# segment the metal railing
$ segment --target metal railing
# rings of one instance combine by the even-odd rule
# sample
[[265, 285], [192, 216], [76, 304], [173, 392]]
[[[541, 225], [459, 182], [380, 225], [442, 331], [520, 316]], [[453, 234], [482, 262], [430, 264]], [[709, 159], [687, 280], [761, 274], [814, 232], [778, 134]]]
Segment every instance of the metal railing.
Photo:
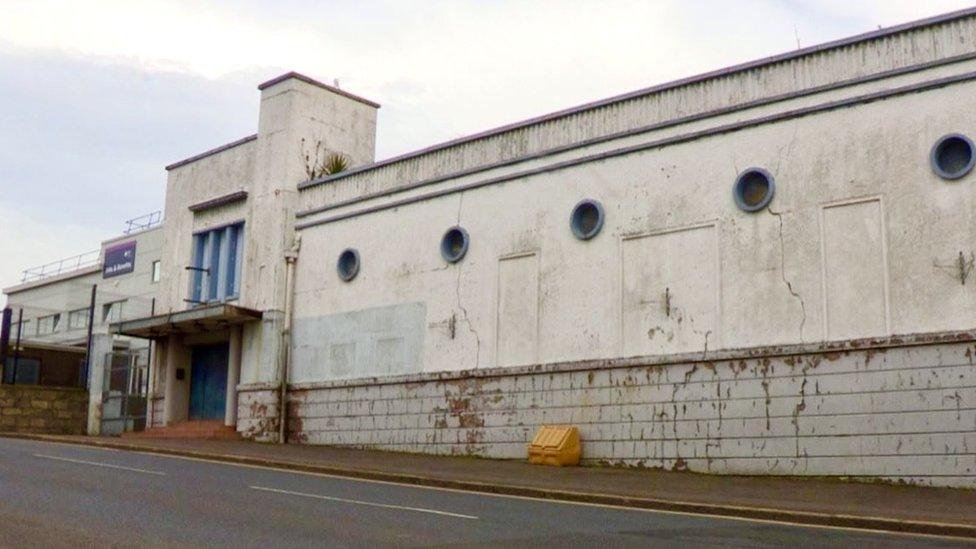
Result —
[[162, 223], [162, 211], [156, 211], [143, 215], [126, 221], [126, 228], [123, 232], [127, 234], [144, 230], [154, 227]]
[[[76, 270], [99, 265], [101, 261], [101, 249], [73, 256], [40, 266], [27, 269], [23, 272], [22, 282], [31, 282], [45, 279]], [[161, 224], [163, 220], [162, 211], [155, 211], [150, 213], [125, 221], [126, 227], [123, 233], [127, 235], [155, 227]]]
[[41, 280], [83, 268], [97, 266], [101, 260], [101, 250], [95, 250], [36, 267], [30, 268], [23, 272], [22, 282], [28, 282]]

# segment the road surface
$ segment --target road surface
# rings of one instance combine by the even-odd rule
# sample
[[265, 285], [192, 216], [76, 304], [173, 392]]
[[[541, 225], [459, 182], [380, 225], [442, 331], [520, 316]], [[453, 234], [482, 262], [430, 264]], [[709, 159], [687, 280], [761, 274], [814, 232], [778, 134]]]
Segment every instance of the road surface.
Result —
[[432, 546], [579, 547], [583, 546], [680, 547], [970, 547], [965, 541], [945, 538], [888, 534], [537, 500], [426, 488], [56, 443], [0, 438], [0, 547], [142, 546], [147, 547], [197, 546], [268, 547], [343, 547]]

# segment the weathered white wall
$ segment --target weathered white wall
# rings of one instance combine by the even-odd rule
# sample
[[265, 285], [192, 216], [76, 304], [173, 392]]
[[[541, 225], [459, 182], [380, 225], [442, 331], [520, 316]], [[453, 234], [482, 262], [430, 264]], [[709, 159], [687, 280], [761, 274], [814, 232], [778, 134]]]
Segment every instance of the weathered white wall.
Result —
[[747, 353], [718, 354], [714, 360], [702, 360], [698, 354], [611, 362], [604, 361], [488, 371], [481, 375], [447, 376], [403, 376], [388, 384], [372, 380], [295, 387], [290, 396], [289, 432], [293, 441], [310, 443], [442, 454], [464, 454], [523, 459], [528, 444], [541, 424], [571, 424], [580, 427], [584, 462], [726, 474], [839, 476], [976, 488], [976, 414], [974, 334], [968, 332], [930, 341], [865, 343], [836, 350], [817, 346], [768, 349], [765, 357], [753, 358]]
[[[410, 302], [426, 303], [425, 351], [421, 368], [429, 372], [495, 366], [746, 347], [961, 329], [976, 323], [976, 294], [971, 277], [964, 285], [953, 267], [959, 255], [975, 253], [972, 177], [946, 183], [931, 172], [927, 153], [937, 138], [954, 130], [976, 135], [976, 119], [966, 99], [976, 88], [968, 82], [551, 171], [303, 229], [296, 288], [296, 328], [325, 316]], [[765, 167], [777, 178], [776, 196], [768, 209], [751, 215], [736, 209], [730, 192], [737, 173], [749, 166]], [[567, 225], [572, 207], [582, 198], [600, 199], [608, 214], [603, 232], [588, 242], [575, 239]], [[447, 265], [438, 252], [442, 232], [458, 223], [471, 234], [471, 248], [460, 264]], [[357, 247], [363, 260], [359, 276], [348, 284], [335, 275], [335, 261], [345, 247]], [[668, 317], [663, 303], [666, 288], [673, 308]], [[346, 213], [373, 206], [371, 202], [341, 210]], [[296, 371], [306, 367], [296, 355]], [[528, 253], [532, 259], [511, 259]]]
[[[92, 285], [101, 283], [101, 267], [94, 267], [45, 280], [20, 285], [3, 290], [8, 297], [7, 304], [12, 308], [12, 341], [16, 336], [16, 328], [13, 324], [17, 322], [19, 310], [23, 308], [24, 329], [21, 339], [38, 341], [46, 343], [62, 343], [69, 344], [84, 343], [87, 336], [87, 329], [70, 329], [68, 325], [68, 315], [70, 311], [90, 307]], [[42, 336], [37, 335], [37, 318], [61, 312], [62, 318], [57, 332]], [[100, 305], [96, 310], [96, 321], [100, 310]]]
[[[30, 321], [22, 339], [51, 343], [60, 343], [74, 345], [84, 345], [87, 337], [87, 328], [72, 328], [69, 324], [69, 312], [90, 307], [92, 286], [97, 285], [93, 333], [107, 333], [108, 323], [103, 321], [104, 305], [119, 300], [127, 300], [122, 312], [124, 320], [149, 316], [153, 299], [160, 284], [151, 282], [152, 262], [161, 259], [163, 238], [163, 227], [156, 227], [129, 235], [125, 235], [105, 241], [101, 245], [103, 258], [105, 248], [125, 242], [136, 241], [136, 258], [133, 272], [104, 279], [100, 266], [84, 269], [56, 277], [15, 286], [4, 290], [8, 297], [8, 305], [14, 309], [13, 323], [17, 318], [17, 309], [24, 308], [24, 321]], [[62, 314], [58, 328], [54, 333], [38, 336], [36, 318], [56, 313]], [[116, 345], [144, 346], [143, 341], [121, 338], [115, 341]]]
[[352, 173], [305, 191], [308, 206], [331, 204], [368, 194], [386, 191], [432, 178], [446, 176], [462, 171], [576, 144], [586, 140], [691, 116], [762, 101], [798, 91], [815, 90], [819, 87], [973, 53], [976, 43], [976, 18], [970, 16], [906, 31], [845, 47], [824, 50], [805, 56], [762, 65], [745, 72], [737, 72], [651, 89], [653, 93], [635, 92], [613, 100], [598, 101], [593, 107], [585, 110], [571, 109], [564, 115], [548, 116], [491, 132], [486, 136], [416, 154], [357, 173]]
[[[153, 308], [153, 300], [157, 298], [156, 310], [159, 310], [157, 295], [163, 281], [152, 282], [152, 262], [162, 259], [165, 231], [162, 225], [153, 228], [102, 242], [103, 255], [106, 248], [127, 242], [136, 241], [136, 258], [133, 272], [100, 280], [98, 288], [98, 298], [101, 303], [124, 299], [128, 300], [122, 311], [123, 319], [132, 319], [150, 316]], [[101, 321], [101, 307], [96, 312], [96, 320]]]
[[[970, 329], [976, 321], [976, 278], [958, 267], [958, 257], [976, 255], [973, 175], [950, 183], [932, 173], [928, 153], [938, 138], [953, 131], [976, 136], [976, 116], [968, 100], [976, 91], [972, 58], [925, 65], [885, 78], [847, 83], [812, 93], [813, 86], [974, 52], [974, 18], [968, 18], [667, 91], [356, 173], [303, 189], [299, 228], [303, 244], [297, 272], [292, 410], [288, 427], [297, 441], [425, 452], [520, 457], [537, 426], [559, 422], [581, 425], [585, 460], [711, 472], [867, 476], [955, 486], [974, 486], [971, 362], [972, 344], [921, 338], [909, 347], [898, 334], [933, 334]], [[743, 108], [649, 129], [410, 188], [411, 182], [557, 146], [547, 138], [559, 135], [565, 144], [630, 128], [733, 105]], [[385, 373], [372, 352], [357, 353], [359, 334], [386, 334], [393, 325], [401, 333], [423, 332], [423, 355], [399, 354], [406, 376]], [[731, 198], [735, 177], [749, 166], [767, 169], [777, 180], [772, 205], [758, 213], [742, 213]], [[583, 198], [598, 199], [607, 211], [603, 231], [590, 241], [576, 240], [569, 228], [570, 209]], [[472, 240], [465, 259], [450, 265], [439, 256], [440, 238], [454, 224], [466, 228]], [[344, 248], [357, 248], [362, 262], [358, 277], [347, 284], [336, 275], [336, 260]], [[397, 306], [423, 304], [425, 319], [396, 316]], [[838, 353], [830, 349], [857, 338], [886, 338]], [[752, 106], [751, 100], [802, 89], [810, 92]], [[241, 411], [246, 422], [268, 421], [268, 416]], [[383, 196], [367, 196], [380, 189], [401, 189]], [[252, 400], [269, 394], [254, 386]]]
[[91, 343], [90, 364], [88, 375], [89, 398], [87, 418], [87, 434], [93, 436], [99, 435], [101, 430], [101, 421], [103, 414], [103, 407], [102, 396], [106, 369], [109, 365], [110, 357], [113, 345], [113, 338], [107, 334], [93, 334]]
[[[316, 150], [322, 160], [330, 153], [341, 153], [353, 167], [374, 160], [376, 107], [298, 78], [287, 78], [262, 88], [257, 136], [187, 162], [174, 164], [169, 171], [166, 200], [165, 280], [158, 312], [181, 311], [194, 306], [184, 301], [189, 295], [191, 274], [185, 268], [192, 264], [193, 233], [232, 223], [244, 221], [245, 246], [240, 276], [241, 291], [232, 304], [263, 312], [263, 321], [244, 325], [240, 381], [242, 385], [273, 384], [280, 374], [279, 361], [284, 299], [284, 252], [292, 245], [298, 183], [307, 179], [306, 165], [315, 161]], [[185, 417], [187, 382], [170, 390], [176, 421]], [[195, 211], [188, 208], [241, 191], [247, 192], [247, 199]], [[192, 338], [170, 345], [180, 353], [172, 365], [185, 365], [189, 377], [189, 346], [196, 344]], [[168, 371], [157, 378], [160, 385], [173, 381]], [[247, 430], [246, 422], [239, 422], [239, 429]], [[247, 398], [242, 396], [241, 406], [248, 404]], [[223, 331], [215, 337], [228, 337]]]
[[[190, 277], [185, 267], [192, 264], [192, 233], [233, 221], [246, 220], [247, 212], [241, 209], [241, 202], [195, 214], [189, 210], [189, 206], [243, 190], [248, 190], [253, 177], [255, 140], [253, 140], [168, 171], [165, 212], [166, 222], [164, 226], [163, 281], [160, 288], [157, 312], [171, 312], [184, 310], [189, 306], [183, 300], [188, 297]], [[244, 272], [245, 277], [250, 273]]]

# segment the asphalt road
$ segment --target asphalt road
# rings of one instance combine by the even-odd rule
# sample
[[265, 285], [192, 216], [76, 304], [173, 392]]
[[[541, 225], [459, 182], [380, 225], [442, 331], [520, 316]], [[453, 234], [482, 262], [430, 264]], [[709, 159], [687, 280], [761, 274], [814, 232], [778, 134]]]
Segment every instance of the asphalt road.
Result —
[[407, 486], [63, 444], [0, 438], [0, 547], [170, 546], [303, 547], [467, 546], [546, 547], [618, 546], [631, 547], [840, 547], [972, 547], [962, 540], [876, 533], [555, 502]]

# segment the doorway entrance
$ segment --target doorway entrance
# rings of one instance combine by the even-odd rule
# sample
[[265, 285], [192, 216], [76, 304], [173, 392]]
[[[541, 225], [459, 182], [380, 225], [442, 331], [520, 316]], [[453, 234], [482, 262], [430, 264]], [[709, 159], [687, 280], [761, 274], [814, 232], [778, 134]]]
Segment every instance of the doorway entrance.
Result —
[[225, 415], [228, 365], [228, 343], [193, 347], [191, 354], [191, 369], [189, 411], [189, 420], [223, 420]]

